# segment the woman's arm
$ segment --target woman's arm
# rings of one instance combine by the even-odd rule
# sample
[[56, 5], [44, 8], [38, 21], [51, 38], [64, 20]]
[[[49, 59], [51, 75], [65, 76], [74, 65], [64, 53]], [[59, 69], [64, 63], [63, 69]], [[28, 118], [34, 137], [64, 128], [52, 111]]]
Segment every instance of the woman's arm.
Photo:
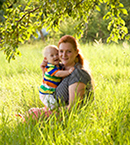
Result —
[[46, 65], [47, 67], [47, 60], [45, 58], [40, 65], [40, 67], [43, 73], [43, 77], [44, 76], [45, 70]]
[[71, 85], [70, 85], [68, 89], [69, 89], [69, 105], [67, 106], [69, 110], [71, 107], [72, 106], [77, 102], [75, 101], [83, 99], [83, 95], [85, 94], [85, 90], [86, 86], [84, 83], [80, 82], [80, 83], [77, 82], [75, 83]]

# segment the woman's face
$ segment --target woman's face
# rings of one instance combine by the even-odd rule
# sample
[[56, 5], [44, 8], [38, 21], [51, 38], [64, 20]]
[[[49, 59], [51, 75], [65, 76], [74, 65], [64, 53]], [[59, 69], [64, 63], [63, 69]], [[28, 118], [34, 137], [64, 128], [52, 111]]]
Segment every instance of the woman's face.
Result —
[[67, 42], [68, 43], [61, 43], [59, 46], [59, 57], [62, 63], [66, 66], [74, 66], [75, 62], [75, 59], [78, 54], [78, 52], [76, 49], [75, 51], [72, 44]]

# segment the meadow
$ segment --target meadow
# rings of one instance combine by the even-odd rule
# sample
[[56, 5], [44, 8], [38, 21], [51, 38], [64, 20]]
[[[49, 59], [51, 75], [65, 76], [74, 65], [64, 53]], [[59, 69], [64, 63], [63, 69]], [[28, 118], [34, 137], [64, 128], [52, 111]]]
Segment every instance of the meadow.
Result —
[[[11, 145], [73, 145], [109, 145], [107, 144], [114, 145], [126, 145], [130, 144], [130, 45], [126, 42], [119, 44], [102, 44], [94, 43], [93, 45], [89, 44], [79, 44], [85, 59], [88, 61], [94, 78], [95, 100], [90, 104], [84, 104], [84, 106], [78, 109], [73, 108], [71, 112], [67, 113], [62, 109], [60, 114], [63, 120], [57, 119], [55, 115], [53, 115], [48, 119], [43, 118], [43, 119], [34, 124], [30, 121], [28, 124], [22, 122], [21, 118], [16, 117], [15, 114], [19, 113], [23, 114], [32, 107], [41, 107], [43, 106], [39, 98], [38, 88], [41, 84], [42, 80], [42, 73], [40, 67], [40, 65], [43, 59], [42, 50], [49, 42], [34, 41], [30, 44], [25, 44], [20, 46], [21, 56], [17, 56], [16, 60], [12, 60], [8, 63], [3, 52], [0, 52], [0, 122], [0, 144]], [[57, 44], [57, 42], [51, 42], [51, 43]]]

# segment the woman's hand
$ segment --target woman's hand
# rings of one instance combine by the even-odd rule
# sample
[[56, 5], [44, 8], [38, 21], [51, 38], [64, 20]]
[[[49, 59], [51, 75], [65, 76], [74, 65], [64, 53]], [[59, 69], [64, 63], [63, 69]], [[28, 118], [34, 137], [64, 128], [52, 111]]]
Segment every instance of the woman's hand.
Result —
[[69, 69], [69, 74], [71, 74], [74, 70], [76, 68], [72, 67]]
[[47, 60], [48, 59], [44, 58], [40, 66], [41, 70], [42, 70], [44, 76], [45, 70], [46, 65], [47, 67]]

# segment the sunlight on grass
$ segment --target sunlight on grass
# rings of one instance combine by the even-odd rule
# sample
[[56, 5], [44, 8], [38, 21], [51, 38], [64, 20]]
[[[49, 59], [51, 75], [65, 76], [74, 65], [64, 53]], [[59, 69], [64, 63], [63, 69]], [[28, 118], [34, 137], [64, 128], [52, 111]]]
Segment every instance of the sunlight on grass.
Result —
[[39, 98], [38, 88], [41, 84], [42, 80], [42, 73], [40, 69], [40, 63], [43, 61], [42, 50], [49, 42], [44, 43], [40, 41], [38, 42], [33, 42], [33, 44], [26, 44], [21, 46], [20, 49], [22, 56], [20, 57], [16, 57], [16, 60], [9, 63], [6, 61], [3, 52], [0, 52], [0, 63], [1, 61], [0, 70], [1, 73], [0, 78], [0, 107], [0, 144], [18, 145], [29, 144], [33, 144], [37, 145], [42, 144], [54, 144], [58, 145], [65, 144], [111, 144], [129, 144], [130, 140], [130, 126], [129, 128], [130, 116], [129, 112], [130, 110], [130, 64], [130, 45], [127, 45], [127, 49], [123, 44], [117, 45], [113, 44], [109, 45], [99, 44], [91, 45], [87, 44], [83, 44], [80, 46], [85, 59], [89, 61], [89, 64], [94, 78], [95, 84], [95, 98], [94, 102], [90, 105], [86, 105], [78, 109], [73, 108], [69, 115], [63, 109], [60, 113], [58, 118], [54, 115], [50, 116], [50, 119], [48, 120], [44, 118], [35, 124], [31, 123], [27, 124], [22, 122], [21, 118], [16, 118], [15, 115], [16, 113], [20, 113], [24, 114], [29, 108], [34, 107], [41, 107], [43, 106]]

